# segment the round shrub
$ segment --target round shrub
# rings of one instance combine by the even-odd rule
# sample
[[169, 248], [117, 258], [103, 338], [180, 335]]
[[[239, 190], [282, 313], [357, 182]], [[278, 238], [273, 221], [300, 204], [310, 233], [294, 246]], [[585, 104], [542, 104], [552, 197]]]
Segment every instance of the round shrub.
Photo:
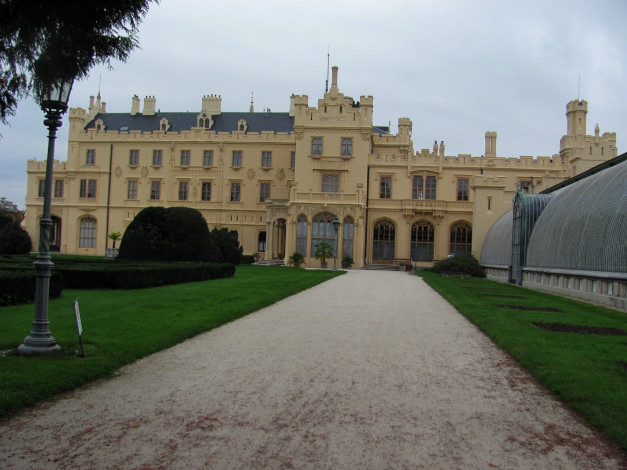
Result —
[[209, 261], [217, 263], [224, 263], [239, 264], [242, 255], [243, 249], [239, 244], [236, 235], [232, 233], [226, 228], [214, 228], [210, 233], [210, 252], [211, 250]]
[[32, 249], [32, 243], [29, 235], [18, 223], [14, 222], [4, 225], [0, 230], [0, 254], [28, 254]]
[[173, 207], [169, 208], [157, 207], [148, 207], [139, 212], [126, 230], [120, 244], [118, 259], [135, 260], [190, 261], [210, 261], [211, 242], [206, 221], [199, 211], [184, 207]]
[[465, 273], [477, 277], [485, 277], [485, 274], [477, 259], [470, 254], [459, 254], [461, 255], [456, 255], [452, 258], [442, 260], [435, 264], [431, 269], [434, 272], [439, 273], [448, 272]]

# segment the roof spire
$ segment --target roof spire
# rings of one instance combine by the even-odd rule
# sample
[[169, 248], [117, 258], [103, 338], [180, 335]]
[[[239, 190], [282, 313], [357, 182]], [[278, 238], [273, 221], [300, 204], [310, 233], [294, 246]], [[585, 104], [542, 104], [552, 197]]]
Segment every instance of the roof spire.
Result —
[[255, 93], [251, 92], [251, 99], [249, 112], [253, 113], [254, 111], [254, 94]]
[[327, 61], [327, 76], [326, 80], [325, 93], [327, 93], [329, 88], [329, 74], [330, 56], [330, 47], [328, 44]]

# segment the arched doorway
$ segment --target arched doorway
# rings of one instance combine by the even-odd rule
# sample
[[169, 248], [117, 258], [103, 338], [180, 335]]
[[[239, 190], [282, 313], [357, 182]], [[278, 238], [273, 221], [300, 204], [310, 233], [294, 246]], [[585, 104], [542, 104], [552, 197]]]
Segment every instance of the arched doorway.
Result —
[[392, 262], [394, 258], [395, 244], [395, 225], [391, 220], [385, 219], [375, 223], [373, 231], [373, 250], [372, 259], [373, 263], [386, 264]]
[[330, 244], [333, 248], [334, 254], [335, 257], [336, 245], [336, 235], [333, 228], [333, 221], [336, 215], [326, 212], [315, 215], [312, 221], [312, 234], [310, 255], [314, 258], [316, 249], [319, 243], [326, 242]]
[[413, 223], [411, 230], [411, 257], [412, 261], [423, 262], [432, 262], [434, 258], [434, 228], [433, 224], [425, 220], [421, 220]]

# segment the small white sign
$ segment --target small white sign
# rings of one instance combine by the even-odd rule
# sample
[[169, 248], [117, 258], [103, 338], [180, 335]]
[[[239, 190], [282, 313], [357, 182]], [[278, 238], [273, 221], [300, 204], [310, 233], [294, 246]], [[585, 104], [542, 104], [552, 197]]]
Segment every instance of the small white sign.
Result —
[[76, 319], [77, 327], [79, 336], [83, 335], [82, 334], [82, 326], [79, 308], [78, 300], [74, 300], [74, 308]]

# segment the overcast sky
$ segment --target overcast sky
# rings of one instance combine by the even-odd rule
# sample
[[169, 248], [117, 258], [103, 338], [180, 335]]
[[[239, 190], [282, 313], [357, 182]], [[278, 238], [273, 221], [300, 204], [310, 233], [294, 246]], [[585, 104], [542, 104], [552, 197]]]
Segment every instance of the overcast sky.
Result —
[[[627, 0], [506, 1], [375, 0], [257, 1], [164, 0], [151, 8], [140, 28], [140, 49], [133, 52], [126, 63], [113, 62], [113, 71], [101, 66], [93, 69], [90, 78], [74, 84], [69, 106], [88, 108], [90, 95], [100, 92], [109, 112], [130, 112], [132, 96], [154, 95], [161, 111], [199, 111], [203, 94], [221, 94], [223, 111], [248, 111], [252, 91], [256, 111], [288, 112], [290, 94], [307, 94], [312, 107], [323, 94], [327, 72], [327, 49], [332, 65], [339, 66], [339, 91], [358, 100], [361, 95], [374, 95], [374, 124], [384, 125], [391, 121], [394, 134], [398, 117], [409, 117], [413, 122], [414, 149], [431, 148], [435, 139], [445, 142], [447, 155], [484, 154], [484, 135], [487, 130], [498, 132], [497, 149], [498, 156], [547, 155], [558, 153], [560, 137], [566, 132], [565, 104], [579, 97], [588, 101], [588, 134], [592, 134], [597, 122], [602, 132], [617, 132], [619, 154], [624, 153], [627, 136], [627, 39]], [[46, 159], [47, 141], [42, 112], [30, 98], [21, 103], [9, 126], [0, 125], [0, 194], [24, 208], [26, 189], [26, 161], [33, 158]], [[67, 160], [67, 114], [56, 145], [56, 159]]]

